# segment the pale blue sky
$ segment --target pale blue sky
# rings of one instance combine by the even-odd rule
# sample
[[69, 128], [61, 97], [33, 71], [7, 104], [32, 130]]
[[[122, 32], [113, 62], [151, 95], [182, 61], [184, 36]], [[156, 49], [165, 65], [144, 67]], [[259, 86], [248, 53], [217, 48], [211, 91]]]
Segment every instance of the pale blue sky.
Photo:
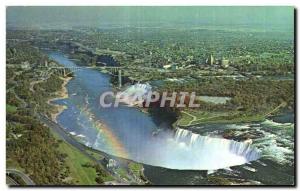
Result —
[[129, 26], [144, 25], [162, 26], [167, 25], [175, 26], [178, 24], [183, 24], [188, 26], [207, 25], [228, 25], [232, 26], [245, 25], [256, 27], [262, 27], [275, 26], [284, 29], [293, 29], [294, 9], [293, 7], [7, 7], [7, 23], [12, 26], [32, 26], [36, 27], [41, 26], [92, 26], [100, 27], [105, 25], [116, 24], [121, 26], [131, 25]]

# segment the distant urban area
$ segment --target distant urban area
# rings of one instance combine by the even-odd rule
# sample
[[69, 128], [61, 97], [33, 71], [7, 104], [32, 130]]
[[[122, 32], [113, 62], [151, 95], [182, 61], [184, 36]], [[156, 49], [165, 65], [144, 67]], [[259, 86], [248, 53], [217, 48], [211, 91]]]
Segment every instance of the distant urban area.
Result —
[[[11, 27], [7, 24], [6, 39], [6, 165], [6, 177], [8, 185], [191, 185], [294, 185], [294, 145], [295, 77], [294, 36], [293, 31], [251, 30], [236, 26], [230, 27], [217, 27], [203, 25], [198, 27], [149, 27], [135, 26], [113, 27], [90, 27], [78, 26], [67, 29], [25, 28]], [[121, 92], [136, 92], [141, 89], [162, 92], [196, 92], [195, 102], [199, 107], [159, 107], [160, 99], [146, 107], [129, 107], [123, 104], [118, 108], [100, 108], [99, 98], [104, 91]], [[183, 103], [188, 103], [191, 97], [186, 97]]]

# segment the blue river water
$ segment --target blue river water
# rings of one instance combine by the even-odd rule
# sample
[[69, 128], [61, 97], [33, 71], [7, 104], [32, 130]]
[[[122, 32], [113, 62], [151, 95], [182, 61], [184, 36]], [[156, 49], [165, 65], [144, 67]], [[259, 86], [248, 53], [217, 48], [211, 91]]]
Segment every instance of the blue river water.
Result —
[[[86, 145], [113, 155], [126, 158], [149, 165], [171, 169], [190, 170], [210, 170], [225, 169], [229, 167], [245, 164], [258, 159], [261, 157], [261, 150], [266, 149], [264, 144], [258, 149], [245, 143], [221, 138], [217, 136], [211, 135], [207, 136], [205, 132], [194, 133], [198, 130], [192, 131], [178, 129], [175, 131], [163, 131], [157, 136], [152, 135], [159, 129], [150, 116], [142, 112], [136, 108], [123, 105], [116, 107], [102, 108], [99, 103], [99, 98], [102, 93], [113, 89], [110, 83], [110, 76], [95, 70], [89, 69], [83, 69], [75, 72], [75, 76], [67, 85], [69, 98], [56, 101], [56, 103], [66, 105], [67, 109], [58, 116], [57, 121], [69, 132], [75, 136]], [[74, 66], [77, 65], [61, 52], [49, 52], [49, 57], [59, 63], [66, 66]], [[265, 143], [267, 141], [261, 140]], [[212, 128], [218, 129], [218, 127]]]

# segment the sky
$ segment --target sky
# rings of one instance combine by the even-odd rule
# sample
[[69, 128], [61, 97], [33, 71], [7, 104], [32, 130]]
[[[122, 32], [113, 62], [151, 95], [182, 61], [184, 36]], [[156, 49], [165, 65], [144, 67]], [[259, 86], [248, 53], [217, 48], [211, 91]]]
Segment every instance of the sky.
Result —
[[18, 27], [39, 27], [43, 28], [52, 27], [57, 28], [81, 26], [96, 27], [101, 27], [113, 25], [116, 26], [175, 26], [179, 25], [190, 26], [196, 26], [205, 25], [218, 26], [222, 25], [231, 26], [237, 26], [246, 25], [252, 27], [263, 27], [265, 28], [274, 26], [283, 30], [293, 30], [294, 16], [294, 7], [206, 7], [146, 7], [48, 7], [44, 7], [7, 7], [7, 26]]

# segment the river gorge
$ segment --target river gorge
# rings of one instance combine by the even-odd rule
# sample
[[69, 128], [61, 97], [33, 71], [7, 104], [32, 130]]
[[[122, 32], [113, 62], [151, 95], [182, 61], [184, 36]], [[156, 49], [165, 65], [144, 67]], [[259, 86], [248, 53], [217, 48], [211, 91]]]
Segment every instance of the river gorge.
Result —
[[[277, 183], [288, 184], [293, 180], [293, 174], [288, 174], [288, 170], [293, 167], [292, 158], [294, 146], [293, 134], [291, 130], [294, 125], [292, 121], [277, 123], [271, 120], [258, 123], [244, 124], [195, 126], [188, 129], [181, 129], [171, 130], [171, 128], [162, 129], [153, 121], [152, 117], [136, 108], [123, 105], [116, 107], [103, 108], [99, 104], [99, 98], [102, 93], [114, 89], [110, 83], [110, 75], [91, 69], [83, 69], [75, 72], [75, 76], [67, 85], [69, 97], [55, 101], [56, 104], [64, 105], [68, 107], [57, 117], [57, 122], [71, 134], [75, 136], [86, 145], [112, 155], [129, 159], [145, 164], [145, 174], [153, 184], [205, 184], [220, 180], [212, 179], [208, 180], [210, 174], [235, 184], [236, 179], [241, 182], [259, 184]], [[65, 66], [75, 66], [76, 64], [61, 52], [49, 52], [48, 57]], [[245, 135], [252, 138], [253, 144], [245, 143], [242, 138]], [[272, 174], [272, 179], [267, 178], [268, 173]], [[285, 180], [279, 180], [281, 176], [286, 176]], [[223, 138], [226, 133], [228, 139]]]

